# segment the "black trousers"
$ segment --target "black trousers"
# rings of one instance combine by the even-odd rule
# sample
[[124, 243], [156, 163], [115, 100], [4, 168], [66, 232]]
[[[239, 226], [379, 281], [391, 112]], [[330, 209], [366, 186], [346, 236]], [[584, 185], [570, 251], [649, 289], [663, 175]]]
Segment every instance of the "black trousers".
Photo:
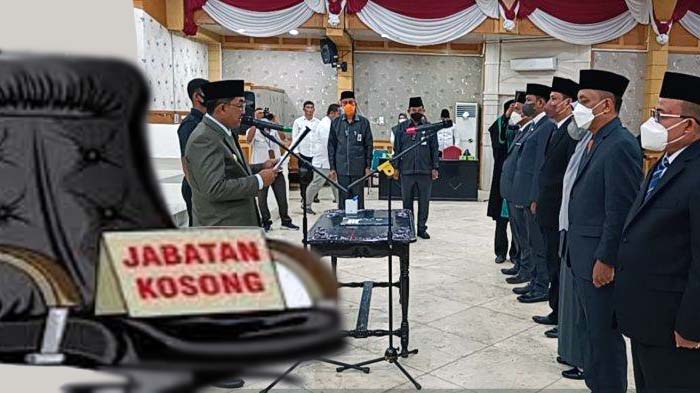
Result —
[[281, 172], [276, 178], [272, 185], [264, 187], [259, 193], [258, 204], [261, 216], [262, 224], [271, 223], [271, 214], [268, 207], [268, 193], [270, 188], [272, 188], [278, 207], [280, 216], [282, 223], [291, 223], [292, 221], [288, 214], [288, 205], [286, 191], [286, 181], [284, 176]]
[[[359, 200], [358, 209], [364, 209], [364, 183], [366, 182], [362, 182], [352, 187], [351, 191], [354, 196], [358, 196]], [[338, 175], [338, 183], [341, 185], [346, 187], [355, 181], [361, 178], [363, 176], [354, 176]], [[345, 200], [349, 198], [348, 194], [341, 191], [340, 190], [338, 198], [338, 209], [343, 210], [345, 209]]]
[[549, 274], [550, 285], [549, 290], [549, 303], [552, 310], [552, 315], [555, 321], [557, 320], [559, 313], [559, 292], [560, 284], [561, 262], [559, 255], [560, 233], [558, 229], [542, 227], [546, 250], [547, 269]]
[[[632, 339], [632, 356], [636, 389], [637, 393], [695, 393], [700, 392], [700, 379], [698, 375], [700, 368], [700, 351], [671, 347], [660, 347], [646, 345]], [[654, 323], [652, 318], [649, 323]]]
[[[303, 163], [299, 162], [298, 172], [300, 188], [299, 187], [301, 199], [303, 201], [305, 197], [306, 190], [306, 186], [312, 181], [314, 174], [313, 170], [309, 167]], [[311, 163], [313, 162], [313, 157], [306, 156], [301, 154], [298, 155]]]
[[192, 202], [192, 191], [190, 186], [187, 181], [183, 179], [181, 187], [181, 192], [186, 205], [186, 208], [188, 216], [188, 226], [191, 227], [193, 226]]
[[433, 180], [431, 174], [418, 174], [414, 175], [402, 175], [400, 178], [403, 208], [414, 211], [414, 198], [417, 194], [418, 200], [418, 211], [417, 228], [419, 233], [427, 231], [427, 221], [429, 214], [429, 205], [431, 194]]
[[518, 252], [514, 236], [510, 242], [510, 251], [509, 248], [508, 230], [509, 219], [501, 217], [495, 220], [496, 224], [494, 244], [495, 255], [505, 257], [507, 254], [514, 263], [517, 258]]

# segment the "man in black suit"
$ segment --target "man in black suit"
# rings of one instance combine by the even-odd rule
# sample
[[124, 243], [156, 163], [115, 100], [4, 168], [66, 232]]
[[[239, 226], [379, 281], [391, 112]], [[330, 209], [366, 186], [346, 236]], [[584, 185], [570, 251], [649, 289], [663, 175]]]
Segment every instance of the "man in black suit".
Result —
[[[190, 136], [195, 128], [202, 120], [206, 112], [206, 108], [203, 97], [201, 87], [209, 82], [205, 79], [197, 78], [190, 81], [187, 86], [187, 90], [188, 96], [192, 102], [192, 108], [190, 112], [181, 123], [177, 131], [181, 153], [181, 157], [185, 158], [185, 149]], [[181, 191], [187, 209], [189, 226], [193, 227], [192, 200], [192, 191], [190, 186], [185, 177], [183, 177]]]
[[[546, 316], [534, 316], [533, 320], [538, 323], [546, 325], [557, 325], [558, 321], [559, 280], [560, 270], [559, 245], [560, 236], [559, 229], [559, 216], [562, 200], [563, 179], [569, 160], [573, 154], [578, 142], [569, 136], [567, 129], [572, 120], [572, 102], [576, 99], [579, 88], [577, 83], [567, 78], [554, 77], [552, 83], [552, 90], [545, 111], [550, 119], [556, 124], [545, 150], [545, 159], [540, 172], [538, 197], [537, 202], [536, 218], [543, 234], [546, 252], [547, 269], [549, 274], [550, 285], [549, 290], [549, 302], [552, 312]], [[547, 336], [555, 339], [557, 332], [555, 328], [547, 332]]]
[[530, 282], [522, 287], [514, 288], [514, 292], [520, 295], [517, 300], [525, 304], [548, 301], [549, 278], [546, 263], [546, 251], [543, 235], [535, 217], [537, 205], [537, 195], [539, 191], [539, 176], [544, 160], [547, 143], [556, 126], [546, 115], [544, 110], [551, 92], [551, 87], [539, 84], [527, 84], [526, 93], [526, 102], [523, 106], [523, 114], [534, 119], [528, 135], [523, 139], [520, 156], [518, 161], [513, 188], [516, 207], [516, 214], [527, 223], [527, 237], [530, 247]]
[[664, 78], [658, 103], [651, 119], [641, 126], [641, 140], [644, 148], [665, 153], [646, 178], [627, 218], [623, 231], [618, 260], [615, 294], [616, 316], [621, 331], [631, 339], [635, 379], [637, 392], [666, 392], [687, 393], [700, 391], [700, 279], [700, 77], [668, 72]]
[[581, 70], [578, 103], [574, 111], [574, 120], [578, 127], [590, 130], [594, 137], [587, 143], [570, 196], [569, 209], [569, 226], [565, 255], [574, 275], [574, 289], [583, 318], [580, 322], [584, 346], [584, 369], [586, 385], [595, 393], [624, 393], [627, 389], [627, 363], [625, 343], [621, 334], [613, 325], [613, 308], [614, 272], [623, 225], [640, 185], [642, 178], [641, 166], [642, 160], [641, 150], [633, 135], [623, 126], [618, 116], [624, 93], [629, 83], [628, 79], [615, 73], [598, 70]]

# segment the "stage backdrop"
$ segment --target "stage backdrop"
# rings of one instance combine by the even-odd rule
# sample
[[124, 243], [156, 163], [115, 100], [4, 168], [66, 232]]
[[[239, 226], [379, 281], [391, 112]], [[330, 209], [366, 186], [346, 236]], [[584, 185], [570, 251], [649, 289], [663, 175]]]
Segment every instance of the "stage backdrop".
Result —
[[208, 49], [206, 45], [172, 33], [142, 10], [134, 8], [134, 15], [136, 30], [138, 63], [144, 72], [151, 92], [150, 110], [169, 110], [186, 111], [191, 108], [191, 102], [187, 96], [186, 87], [190, 80], [196, 78], [208, 78]]
[[[398, 114], [407, 110], [409, 96], [422, 96], [429, 119], [438, 120], [442, 108], [449, 108], [453, 117], [455, 101], [481, 103], [483, 57], [430, 56], [391, 54], [356, 53], [355, 58], [355, 92], [361, 109], [369, 118], [372, 123], [374, 137], [378, 139], [389, 139], [389, 129], [396, 124]], [[385, 124], [379, 124], [382, 116]]]
[[323, 64], [319, 52], [254, 51], [250, 50], [223, 50], [223, 79], [240, 79], [260, 85], [274, 87], [285, 90], [286, 94], [285, 111], [283, 123], [291, 125], [294, 119], [303, 114], [302, 109], [303, 102], [307, 100], [314, 101], [316, 108], [316, 115], [319, 119], [323, 117], [329, 104], [337, 102], [338, 98], [336, 70], [328, 65]]

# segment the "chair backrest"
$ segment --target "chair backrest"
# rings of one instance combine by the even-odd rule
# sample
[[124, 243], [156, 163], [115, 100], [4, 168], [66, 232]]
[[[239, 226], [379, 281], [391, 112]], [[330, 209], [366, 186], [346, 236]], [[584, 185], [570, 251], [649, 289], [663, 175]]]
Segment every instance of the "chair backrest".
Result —
[[57, 261], [70, 276], [81, 294], [83, 311], [89, 312], [93, 303], [99, 240], [103, 232], [109, 230], [123, 231], [174, 227], [154, 179], [145, 138], [144, 119], [149, 99], [145, 82], [138, 71], [130, 65], [119, 61], [10, 54], [2, 53], [0, 61], [0, 245], [20, 247], [34, 251]]
[[457, 146], [452, 145], [454, 146], [449, 146], [444, 149], [443, 150], [442, 154], [442, 158], [446, 160], [458, 160], [462, 154], [462, 149]]

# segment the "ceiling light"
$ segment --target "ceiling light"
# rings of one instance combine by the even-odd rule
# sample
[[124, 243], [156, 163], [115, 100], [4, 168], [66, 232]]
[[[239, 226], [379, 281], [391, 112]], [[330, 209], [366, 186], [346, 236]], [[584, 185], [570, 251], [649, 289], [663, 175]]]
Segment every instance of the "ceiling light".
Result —
[[381, 34], [381, 37], [383, 38], [387, 38], [390, 37], [386, 34]]
[[241, 34], [245, 33], [245, 29], [237, 29], [236, 31], [240, 34]]
[[293, 29], [289, 31], [289, 34], [295, 36], [299, 34], [299, 31], [295, 29]]

